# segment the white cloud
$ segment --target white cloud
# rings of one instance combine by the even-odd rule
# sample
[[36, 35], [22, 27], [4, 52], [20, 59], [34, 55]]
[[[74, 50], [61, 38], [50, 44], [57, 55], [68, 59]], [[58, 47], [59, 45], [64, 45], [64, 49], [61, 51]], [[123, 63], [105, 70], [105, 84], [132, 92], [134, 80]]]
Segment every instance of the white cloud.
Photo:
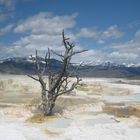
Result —
[[[73, 62], [78, 62], [76, 63], [81, 62], [87, 63], [98, 64], [104, 62], [105, 58], [105, 56], [104, 52], [97, 50], [89, 49], [91, 50], [89, 50], [78, 55], [74, 56]], [[83, 47], [82, 47], [80, 48], [85, 48]]]
[[99, 34], [98, 33], [95, 29], [81, 28], [80, 32], [77, 34], [78, 39], [79, 38], [81, 37], [90, 38], [97, 38], [95, 37]]
[[8, 25], [2, 28], [0, 28], [0, 36], [1, 36], [11, 31], [13, 27], [13, 25], [11, 24]]
[[[23, 49], [28, 53], [32, 52], [37, 49], [43, 51], [45, 51], [48, 47], [56, 51], [62, 52], [64, 48], [62, 46], [62, 40], [61, 33], [63, 29], [69, 29], [74, 28], [76, 23], [75, 19], [77, 15], [77, 14], [62, 16], [56, 16], [51, 13], [45, 12], [44, 13], [40, 13], [34, 16], [28, 18], [23, 21], [21, 21], [14, 30], [14, 32], [19, 33], [23, 33], [30, 34], [25, 37], [21, 38], [21, 39], [14, 43], [14, 46], [18, 46], [18, 50]], [[104, 43], [104, 41], [110, 38], [110, 39], [114, 39], [118, 38], [122, 36], [121, 31], [119, 31], [117, 26], [113, 25], [115, 26], [111, 26], [104, 31], [98, 31], [94, 29], [84, 28], [83, 28], [76, 34], [74, 34], [68, 30], [68, 35], [72, 41], [78, 40], [80, 38], [92, 38], [96, 39], [99, 43]], [[74, 62], [75, 61], [81, 61], [84, 59], [85, 61], [102, 62], [106, 59], [105, 54], [105, 53], [101, 51], [90, 50], [86, 52], [79, 56], [75, 56]], [[85, 47], [77, 46], [76, 49], [81, 49]]]
[[34, 54], [36, 52], [33, 50], [28, 50], [22, 47], [17, 45], [13, 45], [9, 46], [8, 44], [8, 46], [0, 44], [0, 59], [6, 58], [9, 57], [22, 57], [27, 56], [31, 54]]
[[[15, 47], [19, 49], [16, 49], [16, 53], [18, 50], [20, 55], [21, 54], [23, 49], [24, 49], [25, 54], [27, 55], [35, 52], [35, 50], [39, 50], [40, 52], [40, 54], [44, 54], [48, 48], [49, 48], [57, 52], [62, 53], [63, 53], [64, 47], [62, 43], [62, 35], [60, 34], [52, 35], [42, 34], [38, 35], [37, 33], [37, 35], [31, 34], [31, 35], [21, 38], [20, 40], [14, 43], [14, 47], [13, 47], [15, 50]], [[76, 45], [75, 50], [75, 51], [83, 49], [81, 47]], [[65, 37], [70, 37], [70, 41], [72, 41], [73, 42], [71, 38], [72, 35], [67, 35], [69, 36], [65, 35], [67, 36]]]
[[27, 49], [32, 49], [37, 50], [35, 49], [42, 50], [46, 50], [48, 47], [53, 48], [57, 50], [62, 44], [61, 42], [62, 38], [60, 35], [49, 35], [45, 34], [35, 35], [32, 34], [30, 35], [20, 39], [19, 41], [15, 42], [15, 45], [21, 46]]
[[117, 49], [121, 52], [127, 52], [136, 53], [140, 53], [140, 30], [136, 32], [134, 38], [127, 42], [120, 44], [111, 46], [111, 48], [113, 48]]
[[99, 30], [95, 29], [97, 30], [90, 28], [82, 28], [78, 34], [77, 33], [77, 37], [81, 38], [79, 37], [88, 38], [92, 38], [96, 40], [98, 42], [96, 43], [103, 44], [108, 40], [112, 39], [116, 39], [120, 38], [124, 36], [124, 33], [121, 31], [120, 30], [117, 25], [113, 25], [109, 27], [105, 30], [101, 31], [102, 30]]
[[133, 53], [128, 52], [130, 53], [127, 52], [125, 53], [126, 52], [121, 52], [115, 51], [117, 52], [111, 52], [113, 53], [109, 54], [109, 60], [122, 64], [125, 63], [126, 64], [133, 63], [137, 63], [137, 61], [138, 55]]
[[[47, 50], [48, 47], [56, 51], [61, 51], [65, 48], [62, 47], [62, 36], [61, 34], [63, 29], [68, 29], [72, 28], [74, 27], [76, 23], [75, 19], [77, 15], [77, 14], [68, 15], [62, 16], [56, 16], [51, 13], [45, 12], [44, 12], [36, 15], [28, 18], [29, 19], [26, 19], [17, 25], [14, 30], [15, 33], [25, 33], [26, 35], [26, 36], [21, 38], [13, 44], [17, 48], [16, 51], [18, 50], [20, 54], [20, 49], [24, 49], [24, 53], [26, 50], [26, 54], [28, 54], [35, 51], [36, 49], [42, 51], [42, 52]], [[71, 41], [74, 41], [76, 39], [75, 35], [70, 32], [67, 30], [68, 36], [69, 38], [70, 36]]]
[[112, 52], [109, 56], [109, 58], [117, 62], [129, 64], [129, 63], [133, 63], [136, 64], [140, 62], [140, 54], [139, 56], [140, 52], [140, 30], [136, 32], [134, 38], [129, 41], [121, 44], [110, 46], [112, 48], [116, 50], [117, 51]]
[[10, 51], [12, 50], [12, 47], [9, 47], [2, 44], [0, 44], [0, 60], [1, 58], [10, 57], [11, 55]]
[[[86, 52], [83, 54], [81, 54], [79, 58], [77, 59], [82, 60], [82, 59], [89, 62], [93, 61], [91, 62], [95, 64], [99, 62], [101, 62], [100, 63], [108, 61], [121, 64], [139, 64], [140, 62], [140, 34], [140, 30], [136, 32], [133, 38], [129, 41], [121, 44], [115, 45], [113, 45], [108, 48], [104, 51], [105, 50], [96, 51], [98, 50], [90, 50]], [[110, 47], [112, 51], [107, 51], [110, 50]], [[109, 37], [111, 36], [106, 35]], [[118, 36], [119, 38], [119, 35]]]
[[56, 34], [61, 33], [63, 29], [73, 28], [75, 25], [76, 24], [75, 19], [77, 15], [78, 14], [74, 14], [70, 16], [55, 16], [51, 14], [53, 13], [44, 12], [42, 13], [40, 13], [32, 17], [30, 17], [24, 21], [23, 21], [16, 27], [14, 31], [17, 33], [24, 33], [41, 34], [54, 34], [54, 33]]
[[[123, 37], [124, 33], [119, 29], [117, 25], [113, 25], [102, 31], [102, 30], [91, 28], [93, 29], [87, 28], [82, 28], [79, 32], [74, 34], [71, 29], [75, 28], [76, 22], [75, 17], [76, 19], [77, 14], [61, 16], [57, 16], [52, 14], [53, 13], [43, 12], [45, 13], [40, 13], [36, 15], [24, 20], [17, 24], [18, 25], [14, 28], [14, 32], [26, 35], [15, 42], [9, 47], [0, 46], [0, 51], [1, 49], [0, 55], [3, 56], [20, 56], [34, 54], [34, 53], [36, 49], [41, 51], [41, 54], [46, 52], [44, 51], [46, 51], [48, 47], [56, 51], [63, 52], [62, 39], [61, 33], [63, 29], [66, 29], [66, 32], [72, 41], [76, 41], [80, 38], [92, 38], [98, 42], [98, 43], [103, 44], [108, 40], [117, 39]], [[110, 61], [118, 63], [127, 63], [125, 64], [134, 63], [138, 63], [140, 60], [140, 31], [137, 31], [134, 37], [134, 38], [127, 42], [117, 45], [115, 45], [108, 47], [108, 50], [113, 49], [112, 53], [107, 51], [90, 49], [90, 50], [74, 57], [73, 62], [84, 61], [82, 60], [86, 61], [91, 62], [95, 64], [100, 63], [107, 61]], [[0, 29], [0, 35], [2, 35], [10, 31], [13, 27], [12, 24]], [[81, 46], [80, 44], [76, 44], [76, 49], [79, 49], [86, 48], [86, 46]]]
[[104, 40], [111, 39], [117, 39], [123, 37], [124, 33], [121, 31], [119, 29], [117, 25], [113, 25], [109, 27], [105, 30], [106, 31], [101, 32], [101, 34], [100, 38]]

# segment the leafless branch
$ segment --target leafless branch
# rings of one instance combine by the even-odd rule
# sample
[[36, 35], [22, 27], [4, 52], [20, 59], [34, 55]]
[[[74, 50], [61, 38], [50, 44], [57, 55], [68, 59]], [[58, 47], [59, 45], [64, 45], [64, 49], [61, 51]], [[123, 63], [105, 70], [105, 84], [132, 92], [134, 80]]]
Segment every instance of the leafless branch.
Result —
[[52, 50], [51, 49], [52, 53], [53, 53], [58, 56], [64, 58], [64, 56], [63, 55], [56, 52]]
[[57, 98], [59, 96], [70, 92], [80, 84], [78, 83], [82, 80], [78, 77], [76, 77], [77, 79], [77, 81], [71, 85], [71, 86], [68, 90], [64, 90], [64, 91], [59, 93], [58, 95], [57, 93]]
[[37, 81], [38, 81], [40, 80], [30, 75], [26, 75], [29, 77]]

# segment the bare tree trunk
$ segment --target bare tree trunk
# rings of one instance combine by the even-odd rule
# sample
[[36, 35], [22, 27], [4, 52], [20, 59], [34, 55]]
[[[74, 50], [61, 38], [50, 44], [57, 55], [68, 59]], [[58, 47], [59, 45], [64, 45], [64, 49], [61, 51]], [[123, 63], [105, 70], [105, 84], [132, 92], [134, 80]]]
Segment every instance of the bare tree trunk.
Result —
[[48, 97], [47, 104], [45, 110], [44, 115], [51, 115], [52, 113], [52, 109], [53, 109], [55, 105], [56, 97], [52, 95], [55, 95], [51, 93], [48, 93]]
[[47, 101], [48, 103], [47, 99], [46, 88], [46, 84], [44, 88], [44, 86], [42, 86], [42, 107], [45, 115], [45, 111], [47, 107]]

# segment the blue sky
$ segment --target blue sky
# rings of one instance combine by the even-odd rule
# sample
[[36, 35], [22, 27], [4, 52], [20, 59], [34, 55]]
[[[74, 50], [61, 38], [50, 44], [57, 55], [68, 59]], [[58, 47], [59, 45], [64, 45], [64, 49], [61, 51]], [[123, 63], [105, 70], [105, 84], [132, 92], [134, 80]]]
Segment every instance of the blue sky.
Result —
[[81, 55], [74, 58], [74, 62], [85, 61], [95, 63], [100, 63], [108, 61], [117, 63], [122, 64], [135, 64], [140, 65], [140, 13], [140, 0], [0, 0], [0, 58], [20, 56], [26, 56], [30, 54], [33, 54], [36, 49], [40, 50], [41, 55], [49, 47], [61, 53], [63, 49], [61, 41], [61, 33], [64, 28], [66, 33], [70, 37], [72, 41], [76, 43], [76, 49], [88, 49], [89, 51], [84, 53]]

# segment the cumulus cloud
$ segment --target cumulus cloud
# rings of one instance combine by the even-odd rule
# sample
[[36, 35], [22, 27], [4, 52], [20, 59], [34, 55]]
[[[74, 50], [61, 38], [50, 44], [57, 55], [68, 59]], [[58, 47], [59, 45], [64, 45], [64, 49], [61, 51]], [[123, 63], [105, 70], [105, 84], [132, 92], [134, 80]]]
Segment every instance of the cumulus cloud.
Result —
[[118, 39], [124, 36], [124, 33], [119, 29], [117, 25], [113, 25], [109, 27], [105, 30], [101, 31], [102, 30], [99, 30], [95, 29], [97, 30], [90, 28], [82, 28], [78, 34], [77, 33], [77, 37], [89, 38], [93, 38], [94, 39], [100, 44], [104, 44], [107, 40], [114, 39]]
[[[99, 50], [101, 51], [95, 50], [90, 50], [86, 52], [80, 56], [79, 60], [83, 60], [82, 59], [86, 61], [87, 60], [88, 62], [92, 62], [92, 64], [102, 63], [107, 61], [116, 63], [121, 64], [128, 64], [126, 65], [133, 64], [140, 64], [140, 34], [140, 30], [138, 30], [135, 34], [133, 38], [130, 40], [126, 42], [119, 44], [113, 45], [107, 48], [107, 50]], [[119, 35], [114, 38], [118, 37], [120, 37], [122, 36], [118, 34]], [[107, 35], [108, 39], [110, 36]], [[108, 50], [112, 50], [110, 51], [108, 53]], [[109, 30], [111, 29], [109, 28], [108, 28]], [[112, 36], [113, 38], [113, 35]]]
[[63, 29], [73, 28], [75, 25], [76, 24], [75, 19], [77, 15], [78, 14], [74, 14], [70, 16], [55, 16], [51, 13], [45, 12], [41, 13], [40, 13], [34, 16], [30, 17], [24, 21], [19, 24], [15, 29], [14, 31], [17, 33], [24, 33], [41, 34], [54, 34], [54, 33], [56, 34], [62, 32]]
[[11, 31], [13, 27], [13, 25], [11, 24], [8, 25], [2, 28], [0, 28], [0, 36], [1, 36]]
[[[121, 64], [138, 64], [140, 60], [140, 55], [139, 57], [140, 50], [139, 48], [140, 44], [139, 39], [140, 41], [140, 31], [139, 31], [135, 34], [134, 38], [129, 41], [128, 42], [113, 46], [110, 46], [108, 49], [110, 50], [110, 47], [114, 50], [112, 52], [108, 51], [98, 50], [90, 49], [90, 50], [79, 55], [75, 56], [72, 62], [77, 62], [75, 63], [82, 61], [87, 62], [93, 64], [97, 64], [109, 61]], [[54, 50], [60, 52], [60, 53], [63, 52], [62, 39], [61, 35], [50, 35], [44, 34], [38, 35], [31, 34], [31, 35], [21, 38], [21, 39], [13, 44], [13, 46], [5, 48], [5, 47], [0, 48], [1, 50], [0, 54], [2, 57], [4, 53], [5, 54], [8, 56], [23, 56], [23, 54], [27, 55], [34, 54], [35, 50], [36, 49], [40, 50], [40, 54], [44, 54], [47, 48], [49, 47]], [[82, 49], [86, 47], [76, 44], [79, 45], [75, 48], [78, 49]]]
[[29, 50], [21, 46], [11, 44], [10, 46], [8, 45], [0, 44], [0, 59], [2, 59], [10, 57], [23, 57], [28, 56], [35, 53], [35, 51], [33, 49]]
[[[69, 30], [75, 27], [76, 23], [75, 17], [76, 19], [77, 15], [77, 12], [76, 14], [61, 16], [57, 16], [47, 12], [43, 12], [28, 18], [23, 21], [20, 22], [14, 30], [15, 33], [23, 33], [28, 35], [24, 37], [14, 43], [15, 46], [19, 46], [27, 50], [27, 52], [30, 52], [30, 50], [35, 50], [37, 49], [42, 51], [47, 50], [45, 49], [49, 47], [52, 49], [57, 51], [61, 51], [63, 50], [61, 33], [63, 29], [68, 29], [69, 38], [70, 37], [72, 41], [78, 40], [80, 38], [93, 38], [97, 40], [101, 43], [105, 40], [109, 38], [116, 38], [114, 39], [121, 37], [121, 31], [120, 33], [117, 26], [112, 26], [107, 29], [108, 30], [102, 31], [98, 31], [94, 29], [84, 28], [83, 28], [76, 34], [74, 34]], [[105, 58], [101, 57], [104, 55], [99, 52], [100, 51], [89, 50], [89, 51], [82, 55], [81, 58], [88, 60], [91, 59], [91, 56], [98, 58], [94, 60], [102, 61]], [[84, 48], [79, 45], [76, 49], [80, 49]], [[79, 60], [81, 59], [77, 58], [75, 59]], [[98, 38], [102, 38], [102, 40], [100, 39]]]
[[138, 56], [139, 55], [132, 53], [128, 52], [124, 53], [126, 52], [115, 51], [109, 54], [109, 58], [108, 59], [114, 62], [121, 64], [131, 64], [129, 63], [137, 64], [139, 60], [137, 62]]
[[58, 49], [59, 51], [58, 47], [59, 49], [62, 44], [61, 42], [62, 38], [60, 35], [50, 35], [44, 34], [36, 35], [32, 34], [30, 35], [25, 37], [20, 39], [20, 40], [14, 43], [16, 45], [21, 46], [27, 49], [31, 49], [46, 50], [46, 48], [51, 47], [57, 50]]
[[0, 45], [0, 59], [7, 57], [13, 56], [12, 55], [12, 53], [11, 53], [13, 49], [13, 48], [9, 46], [9, 47], [5, 45], [1, 44]]
[[140, 54], [139, 56], [140, 52], [140, 30], [136, 32], [133, 38], [134, 39], [132, 39], [129, 41], [121, 44], [110, 46], [111, 48], [117, 50], [113, 52], [109, 55], [112, 60], [122, 63], [128, 63], [126, 64], [132, 63], [136, 64], [140, 62]]
[[[95, 64], [93, 65], [98, 64], [99, 64], [103, 62], [104, 62], [105, 58], [105, 56], [104, 52], [97, 50], [96, 50], [91, 49], [87, 51], [82, 53], [82, 54], [75, 56], [74, 57], [73, 61], [78, 63], [79, 62], [84, 62], [86, 65], [86, 63], [91, 64]], [[83, 48], [85, 47], [80, 47]]]
[[[28, 18], [21, 22], [17, 24], [18, 25], [14, 28], [14, 32], [20, 34], [26, 34], [26, 36], [25, 37], [21, 37], [18, 41], [14, 42], [13, 46], [16, 46], [17, 50], [19, 51], [24, 48], [24, 53], [26, 49], [26, 54], [30, 53], [36, 50], [36, 49], [42, 51], [42, 52], [46, 51], [48, 47], [56, 51], [63, 51], [64, 48], [62, 46], [62, 36], [61, 34], [63, 29], [66, 29], [68, 34], [68, 36], [73, 42], [76, 38], [75, 35], [71, 32], [68, 30], [74, 27], [76, 23], [75, 19], [77, 15], [77, 13], [71, 14], [73, 15], [58, 16], [51, 14], [53, 13], [43, 12]], [[78, 48], [79, 47], [75, 48], [78, 49]]]
[[[44, 54], [46, 52], [47, 48], [49, 48], [57, 52], [62, 53], [63, 53], [64, 49], [64, 47], [62, 41], [62, 35], [60, 34], [53, 35], [43, 34], [37, 35], [39, 34], [35, 35], [37, 34], [31, 34], [31, 35], [21, 38], [21, 39], [13, 44], [13, 46], [17, 48], [16, 51], [18, 50], [20, 55], [21, 53], [21, 49], [24, 49], [25, 54], [28, 55], [35, 52], [35, 50], [39, 50], [40, 51], [40, 55]], [[83, 49], [81, 47], [76, 45], [75, 50], [75, 51]], [[70, 37], [70, 41], [72, 41], [71, 38], [72, 35], [67, 35], [65, 36]]]
[[[0, 45], [0, 56], [20, 56], [34, 54], [35, 50], [40, 50], [41, 54], [45, 53], [48, 47], [54, 50], [59, 52], [63, 52], [62, 38], [61, 33], [63, 29], [66, 29], [66, 32], [72, 41], [72, 42], [79, 41], [79, 39], [84, 38], [84, 39], [91, 38], [99, 43], [104, 45], [105, 42], [109, 40], [113, 40], [118, 39], [124, 36], [124, 34], [119, 28], [117, 25], [113, 25], [104, 30], [97, 29], [93, 28], [81, 28], [79, 32], [75, 33], [75, 34], [72, 32], [75, 27], [77, 14], [67, 15], [62, 16], [54, 15], [52, 13], [44, 12], [43, 12], [36, 15], [30, 17], [17, 23], [18, 24], [14, 27], [13, 25], [8, 25], [0, 29], [0, 35], [2, 35], [10, 31], [14, 28], [14, 33], [20, 34], [20, 35], [24, 34], [19, 40], [15, 41], [12, 45], [8, 47], [6, 46]], [[127, 63], [125, 64], [134, 63], [138, 63], [140, 60], [140, 31], [137, 31], [135, 35], [131, 40], [124, 43], [110, 46], [105, 51], [101, 49], [99, 51], [96, 47], [96, 49], [91, 49], [88, 51], [74, 57], [73, 62], [77, 62], [82, 61], [91, 62], [92, 64], [96, 64], [101, 63], [107, 61], [111, 61], [117, 63]], [[76, 49], [79, 50], [87, 47], [85, 46], [81, 46], [83, 45], [79, 43], [77, 44], [76, 45]]]
[[117, 49], [122, 52], [129, 52], [133, 53], [131, 52], [136, 53], [140, 52], [140, 30], [136, 32], [134, 38], [129, 41], [124, 43], [111, 46], [111, 48], [113, 48]]
[[95, 29], [81, 28], [80, 32], [78, 34], [77, 32], [77, 37], [80, 38], [80, 37], [89, 38], [97, 38], [95, 37], [99, 34], [98, 33]]
[[119, 29], [117, 25], [113, 25], [109, 27], [105, 30], [106, 31], [101, 32], [101, 37], [100, 35], [101, 39], [105, 40], [110, 39], [117, 39], [123, 37], [124, 33], [121, 31]]

